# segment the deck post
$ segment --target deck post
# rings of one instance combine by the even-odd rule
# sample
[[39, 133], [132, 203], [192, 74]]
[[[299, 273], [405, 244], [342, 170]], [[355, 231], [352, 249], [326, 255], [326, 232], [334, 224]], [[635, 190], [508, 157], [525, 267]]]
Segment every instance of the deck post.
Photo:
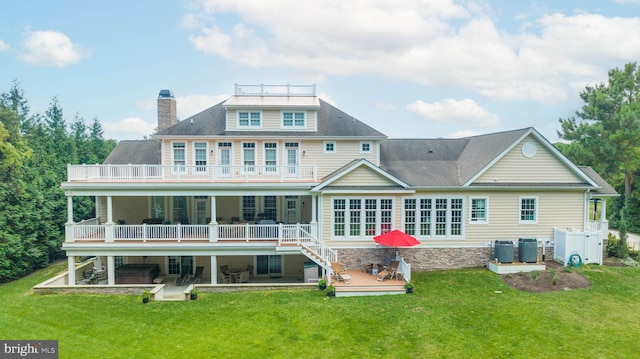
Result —
[[217, 256], [213, 255], [211, 257], [211, 284], [217, 284]]
[[75, 256], [68, 256], [68, 285], [72, 286], [76, 285], [75, 266]]

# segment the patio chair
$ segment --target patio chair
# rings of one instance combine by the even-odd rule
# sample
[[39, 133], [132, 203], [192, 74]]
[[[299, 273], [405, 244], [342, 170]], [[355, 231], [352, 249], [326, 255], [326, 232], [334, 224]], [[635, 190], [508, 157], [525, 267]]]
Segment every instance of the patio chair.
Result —
[[199, 283], [201, 280], [204, 268], [203, 266], [197, 266], [194, 275], [191, 277], [189, 282], [193, 284], [194, 283]]
[[218, 279], [219, 283], [224, 284], [231, 284], [232, 282], [232, 277], [230, 274], [226, 274], [219, 272], [218, 273]]
[[228, 265], [224, 265], [220, 266], [220, 270], [223, 274], [227, 274], [231, 273], [229, 271]]
[[180, 274], [181, 275], [176, 278], [175, 285], [183, 285], [187, 283], [188, 283], [189, 279], [191, 276], [191, 267], [189, 266], [183, 266], [182, 265]]
[[236, 278], [236, 283], [245, 283], [249, 282], [250, 277], [248, 271], [242, 271], [244, 272], [240, 272], [240, 273]]
[[345, 280], [344, 276], [348, 274], [346, 270], [342, 268], [341, 264], [338, 262], [334, 262], [331, 264], [332, 272], [332, 278], [337, 281], [345, 281]]

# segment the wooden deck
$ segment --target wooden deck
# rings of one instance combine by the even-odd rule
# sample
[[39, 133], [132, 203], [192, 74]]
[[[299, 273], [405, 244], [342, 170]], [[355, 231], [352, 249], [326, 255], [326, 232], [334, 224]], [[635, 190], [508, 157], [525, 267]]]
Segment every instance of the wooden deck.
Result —
[[336, 296], [366, 296], [392, 294], [404, 294], [406, 291], [404, 287], [406, 281], [402, 279], [386, 279], [383, 281], [379, 281], [376, 276], [359, 270], [350, 269], [346, 272], [351, 278], [350, 284], [342, 281], [332, 281], [332, 285], [336, 288]]

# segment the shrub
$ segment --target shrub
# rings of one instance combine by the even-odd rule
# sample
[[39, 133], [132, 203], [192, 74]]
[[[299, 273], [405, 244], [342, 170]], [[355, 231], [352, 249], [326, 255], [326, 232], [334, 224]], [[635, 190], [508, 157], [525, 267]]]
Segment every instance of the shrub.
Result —
[[532, 281], [537, 281], [539, 279], [540, 273], [539, 271], [533, 271], [530, 273], [530, 277]]
[[550, 278], [553, 285], [557, 285], [557, 273], [555, 269], [549, 269], [548, 272], [548, 274]]

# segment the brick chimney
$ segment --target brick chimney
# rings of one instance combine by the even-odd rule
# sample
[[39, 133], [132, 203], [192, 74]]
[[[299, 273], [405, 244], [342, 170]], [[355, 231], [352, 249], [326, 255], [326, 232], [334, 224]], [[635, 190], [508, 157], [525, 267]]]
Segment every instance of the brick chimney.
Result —
[[172, 92], [168, 89], [164, 89], [159, 92], [157, 103], [158, 121], [157, 132], [160, 132], [172, 126], [178, 122], [177, 119], [176, 101], [174, 96]]

